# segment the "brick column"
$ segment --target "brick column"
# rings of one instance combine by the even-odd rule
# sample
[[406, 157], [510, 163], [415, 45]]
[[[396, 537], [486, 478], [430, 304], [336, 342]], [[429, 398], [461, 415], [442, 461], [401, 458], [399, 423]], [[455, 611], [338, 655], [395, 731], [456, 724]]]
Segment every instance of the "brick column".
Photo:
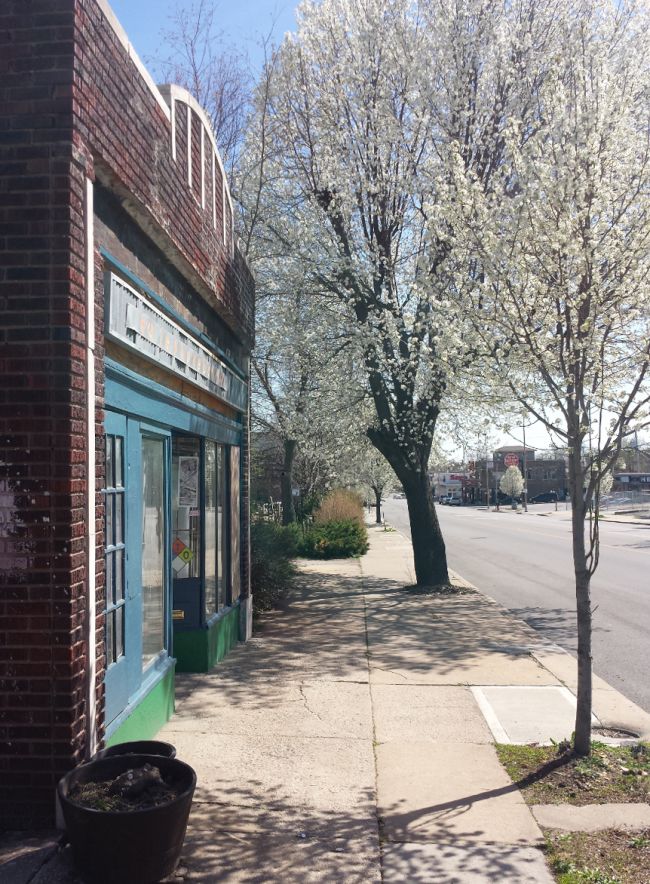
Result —
[[83, 228], [83, 171], [73, 143], [74, 0], [61, 0], [54, 7], [49, 0], [5, 0], [0, 11], [0, 89], [2, 162], [0, 166], [0, 316], [2, 382], [0, 405], [0, 640], [0, 823], [14, 827], [53, 822], [54, 787], [62, 772], [83, 758], [85, 645], [83, 641], [85, 552], [84, 545], [85, 452], [86, 438]]

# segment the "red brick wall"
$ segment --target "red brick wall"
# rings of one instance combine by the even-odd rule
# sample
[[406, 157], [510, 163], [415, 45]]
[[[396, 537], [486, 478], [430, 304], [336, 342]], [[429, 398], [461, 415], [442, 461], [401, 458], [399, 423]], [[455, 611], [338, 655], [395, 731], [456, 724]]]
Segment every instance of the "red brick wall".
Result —
[[83, 155], [74, 150], [72, 105], [74, 17], [72, 3], [30, 2], [6, 0], [0, 8], [0, 32], [4, 41], [0, 51], [0, 242], [1, 384], [0, 393], [0, 711], [0, 823], [14, 826], [51, 817], [54, 785], [63, 771], [82, 757], [84, 718], [84, 650], [82, 632], [84, 609], [85, 376], [84, 291], [82, 215]]
[[[86, 708], [88, 653], [85, 645], [87, 578], [85, 541], [87, 481], [86, 433], [85, 179], [96, 176], [124, 201], [127, 210], [243, 342], [250, 343], [253, 335], [253, 286], [246, 264], [223, 243], [221, 176], [217, 168], [216, 199], [218, 214], [215, 230], [211, 206], [200, 206], [200, 146], [191, 191], [187, 179], [187, 147], [177, 131], [177, 159], [171, 158], [171, 124], [94, 0], [4, 0], [0, 9], [0, 371], [0, 826], [16, 827], [52, 822], [54, 785], [65, 770], [82, 760], [87, 750]], [[96, 400], [97, 488], [102, 488], [103, 355], [102, 262], [95, 252], [96, 300]], [[101, 640], [103, 625], [102, 507], [99, 493], [96, 500], [97, 632]], [[104, 648], [100, 640], [92, 652], [96, 659], [97, 717], [102, 720]], [[179, 101], [176, 115], [187, 113]]]
[[[223, 248], [223, 220], [218, 209], [215, 229], [212, 206], [201, 207], [200, 125], [197, 114], [192, 110], [192, 145], [187, 145], [187, 105], [176, 101], [176, 160], [171, 155], [171, 125], [95, 0], [76, 0], [75, 83], [75, 128], [95, 158], [98, 177], [126, 198], [127, 209], [141, 225], [150, 226], [148, 232], [173, 262], [193, 268], [200, 291], [240, 338], [251, 342], [254, 332], [252, 281], [243, 262], [232, 258], [231, 237]], [[187, 149], [192, 153], [192, 189], [187, 185]], [[211, 145], [207, 136], [204, 140], [206, 152]], [[219, 191], [222, 176], [217, 175]]]

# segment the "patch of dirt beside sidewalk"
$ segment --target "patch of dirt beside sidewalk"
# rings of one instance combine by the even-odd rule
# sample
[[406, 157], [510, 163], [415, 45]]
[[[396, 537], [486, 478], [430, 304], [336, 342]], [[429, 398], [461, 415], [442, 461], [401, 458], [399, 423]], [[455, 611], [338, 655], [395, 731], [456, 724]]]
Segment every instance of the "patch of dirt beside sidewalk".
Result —
[[567, 804], [579, 806], [608, 803], [650, 803], [650, 744], [643, 743], [633, 746], [614, 747], [594, 741], [591, 755], [586, 758], [576, 756], [569, 750], [562, 751], [556, 746], [545, 747], [535, 746], [497, 745], [499, 759], [528, 804]]
[[547, 857], [558, 884], [648, 884], [650, 880], [650, 829], [638, 832], [616, 830], [607, 830], [595, 833], [569, 833], [552, 830], [544, 830]]

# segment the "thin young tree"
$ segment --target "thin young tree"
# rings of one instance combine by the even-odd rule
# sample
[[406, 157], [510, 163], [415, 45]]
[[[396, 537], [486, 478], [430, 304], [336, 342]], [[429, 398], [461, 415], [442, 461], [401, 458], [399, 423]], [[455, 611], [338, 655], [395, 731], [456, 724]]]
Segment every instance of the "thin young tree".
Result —
[[501, 478], [499, 485], [501, 491], [512, 498], [512, 504], [515, 509], [516, 503], [515, 499], [522, 493], [524, 486], [524, 482], [522, 474], [517, 466], [509, 466]]
[[648, 422], [650, 337], [650, 81], [647, 60], [650, 55], [650, 25], [646, 9], [630, 4], [593, 0], [559, 1], [546, 47], [532, 58], [523, 90], [536, 80], [527, 116], [512, 119], [504, 134], [504, 159], [497, 179], [488, 193], [458, 155], [455, 167], [457, 201], [456, 232], [467, 236], [469, 264], [474, 267], [472, 304], [476, 327], [513, 397], [558, 436], [568, 451], [568, 473], [572, 507], [572, 544], [577, 606], [578, 674], [575, 752], [590, 753], [592, 698], [592, 610], [590, 584], [599, 560], [598, 508], [602, 483], [619, 456], [624, 441]]

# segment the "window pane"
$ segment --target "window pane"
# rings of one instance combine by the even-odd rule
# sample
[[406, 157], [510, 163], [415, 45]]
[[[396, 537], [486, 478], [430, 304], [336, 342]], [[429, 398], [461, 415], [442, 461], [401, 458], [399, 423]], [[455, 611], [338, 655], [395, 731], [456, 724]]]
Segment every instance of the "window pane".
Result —
[[115, 645], [116, 643], [115, 659], [119, 659], [124, 653], [124, 606], [122, 605], [115, 610]]
[[112, 554], [114, 557], [114, 602], [116, 603], [120, 601], [124, 598], [124, 553], [121, 549]]
[[115, 475], [114, 482], [114, 487], [123, 487], [124, 482], [123, 481], [124, 472], [123, 463], [123, 439], [119, 436], [114, 437], [115, 441], [114, 464]]
[[206, 619], [216, 612], [217, 592], [217, 535], [216, 502], [217, 466], [216, 443], [206, 440], [205, 447], [205, 462], [204, 481], [205, 521], [205, 614]]
[[105, 439], [105, 452], [106, 470], [105, 483], [107, 488], [111, 488], [114, 487], [114, 443], [115, 437], [111, 435], [107, 435]]
[[109, 612], [105, 614], [106, 630], [106, 662], [107, 666], [115, 661], [114, 647], [113, 643], [114, 627], [114, 612]]
[[105, 546], [114, 546], [114, 516], [115, 494], [111, 492], [107, 492], [104, 497], [105, 499]]
[[175, 579], [198, 578], [201, 573], [201, 551], [200, 488], [200, 439], [193, 437], [174, 437], [172, 447], [172, 563]]
[[142, 497], [143, 501], [142, 544], [143, 639], [143, 669], [164, 647], [164, 551], [165, 547], [164, 504], [164, 442], [160, 439], [142, 437], [142, 460], [143, 474]]
[[105, 604], [107, 609], [113, 606], [115, 602], [114, 591], [114, 552], [108, 552], [105, 557]]
[[120, 494], [111, 495], [114, 499], [115, 536], [115, 545], [124, 543], [124, 529], [123, 525], [124, 505], [124, 495], [120, 493]]

